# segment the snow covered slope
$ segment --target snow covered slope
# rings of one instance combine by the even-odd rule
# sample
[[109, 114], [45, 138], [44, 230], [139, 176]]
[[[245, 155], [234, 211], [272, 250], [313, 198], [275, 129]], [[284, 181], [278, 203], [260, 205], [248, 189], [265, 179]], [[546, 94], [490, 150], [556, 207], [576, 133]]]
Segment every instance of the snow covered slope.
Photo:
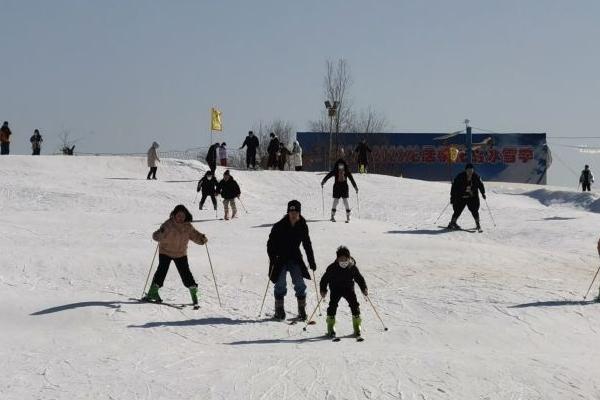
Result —
[[[552, 201], [562, 189], [506, 184], [488, 184], [488, 200], [498, 227], [494, 227], [485, 204], [481, 211], [484, 233], [443, 232], [436, 226], [449, 223], [450, 210], [435, 224], [435, 220], [449, 200], [449, 185], [373, 175], [356, 177], [360, 190], [360, 218], [353, 193], [353, 222], [332, 224], [323, 215], [319, 173], [231, 171], [240, 184], [247, 215], [240, 206], [240, 218], [229, 222], [214, 219], [213, 211], [198, 211], [194, 201], [196, 182], [206, 167], [195, 161], [164, 160], [158, 171], [159, 181], [145, 181], [146, 159], [127, 157], [94, 157], [10, 156], [0, 158], [0, 399], [553, 399], [600, 399], [600, 305], [580, 301], [599, 263], [595, 249], [600, 215], [583, 209], [580, 194], [560, 195], [560, 205]], [[337, 245], [348, 245], [369, 285], [372, 300], [390, 330], [385, 332], [369, 304], [360, 297], [366, 341], [359, 344], [349, 337], [336, 344], [322, 338], [325, 328], [324, 315], [304, 333], [302, 324], [290, 325], [257, 317], [267, 280], [266, 240], [272, 224], [283, 216], [288, 199], [300, 199], [311, 233], [320, 275], [333, 259]], [[130, 299], [140, 297], [155, 247], [150, 236], [178, 202], [192, 208], [198, 230], [207, 234], [223, 307], [219, 307], [205, 248], [190, 244], [190, 266], [200, 286], [202, 308], [198, 311], [139, 303]], [[173, 265], [161, 293], [168, 302], [189, 302]], [[343, 336], [352, 332], [348, 306], [342, 301], [338, 313], [338, 333]], [[309, 312], [316, 305], [314, 284], [309, 281]], [[293, 291], [289, 288], [285, 309], [295, 314]], [[465, 227], [475, 226], [467, 211], [459, 222]], [[325, 190], [325, 211], [330, 208], [331, 182]], [[272, 285], [264, 309], [273, 312]]]

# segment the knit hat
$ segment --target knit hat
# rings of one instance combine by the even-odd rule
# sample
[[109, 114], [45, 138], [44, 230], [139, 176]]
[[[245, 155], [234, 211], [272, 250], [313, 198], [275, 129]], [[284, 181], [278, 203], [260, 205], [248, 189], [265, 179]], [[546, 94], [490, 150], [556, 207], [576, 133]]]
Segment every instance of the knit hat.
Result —
[[301, 204], [299, 201], [295, 200], [291, 200], [288, 204], [287, 208], [287, 212], [294, 211], [301, 212]]
[[338, 257], [343, 256], [349, 258], [350, 258], [350, 252], [348, 248], [344, 246], [340, 246], [337, 248], [336, 255]]

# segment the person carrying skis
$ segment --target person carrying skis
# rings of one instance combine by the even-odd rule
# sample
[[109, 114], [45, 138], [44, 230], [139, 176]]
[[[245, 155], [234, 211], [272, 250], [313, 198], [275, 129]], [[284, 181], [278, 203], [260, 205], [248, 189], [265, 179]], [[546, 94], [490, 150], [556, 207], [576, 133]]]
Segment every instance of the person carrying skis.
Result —
[[479, 215], [480, 202], [479, 197], [479, 191], [485, 200], [486, 199], [485, 188], [478, 174], [474, 172], [473, 164], [467, 163], [464, 171], [458, 174], [452, 182], [451, 191], [451, 196], [450, 200], [454, 211], [450, 222], [447, 228], [457, 230], [461, 229], [457, 222], [466, 205], [476, 221], [476, 230], [481, 230]]
[[331, 290], [329, 303], [326, 320], [327, 326], [327, 335], [331, 337], [335, 337], [335, 317], [339, 301], [343, 297], [348, 303], [351, 310], [354, 335], [357, 337], [361, 337], [361, 324], [360, 309], [354, 288], [354, 284], [357, 283], [363, 295], [368, 296], [368, 289], [365, 280], [358, 269], [356, 262], [351, 256], [348, 248], [344, 246], [339, 246], [336, 252], [336, 260], [328, 266], [325, 273], [322, 277], [320, 283], [320, 294], [323, 299], [327, 294], [327, 286]]
[[238, 184], [230, 174], [230, 170], [226, 170], [223, 175], [223, 179], [219, 183], [217, 187], [217, 193], [220, 194], [223, 199], [224, 211], [224, 219], [229, 221], [229, 206], [231, 206], [232, 212], [231, 219], [236, 218], [237, 210], [235, 200], [237, 198], [241, 195], [241, 191]]
[[226, 144], [224, 141], [220, 146], [218, 150], [220, 165], [224, 167], [227, 167], [227, 151]]
[[268, 160], [267, 169], [277, 169], [278, 165], [277, 161], [277, 155], [280, 146], [280, 142], [275, 133], [271, 132], [270, 135], [270, 141], [267, 150], [268, 156]]
[[589, 165], [585, 165], [584, 170], [582, 170], [579, 180], [580, 183], [582, 187], [583, 192], [587, 191], [591, 191], [591, 183], [595, 182], [594, 181], [594, 178], [592, 173], [590, 169], [589, 170]]
[[32, 155], [40, 155], [41, 151], [41, 144], [43, 141], [43, 139], [38, 129], [35, 129], [33, 134], [30, 139], [30, 143], [32, 144]]
[[215, 143], [210, 146], [207, 152], [207, 154], [205, 160], [214, 176], [214, 174], [216, 170], [217, 154], [217, 150], [220, 146], [220, 144], [219, 143]]
[[10, 137], [12, 134], [7, 121], [4, 121], [1, 128], [0, 129], [0, 154], [3, 155], [8, 155], [10, 150]]
[[174, 261], [184, 286], [188, 288], [194, 305], [198, 305], [198, 286], [190, 270], [187, 255], [187, 247], [190, 240], [199, 245], [203, 245], [207, 243], [208, 239], [205, 235], [199, 232], [192, 226], [191, 222], [193, 218], [191, 214], [184, 205], [177, 205], [170, 214], [170, 218], [162, 224], [160, 228], [152, 234], [152, 238], [159, 243], [159, 264], [156, 272], [154, 275], [150, 288], [143, 300], [147, 301], [160, 303], [162, 300], [159, 294], [159, 289], [162, 287], [170, 265], [171, 261]]
[[215, 177], [211, 171], [207, 171], [198, 183], [197, 188], [197, 192], [202, 191], [202, 196], [199, 205], [199, 210], [203, 210], [203, 206], [206, 200], [206, 198], [210, 196], [215, 212], [217, 209], [217, 203], [216, 196], [218, 183]]
[[339, 159], [335, 164], [333, 168], [323, 179], [321, 183], [322, 188], [330, 177], [335, 177], [333, 188], [333, 202], [330, 221], [335, 222], [335, 218], [336, 208], [339, 202], [340, 198], [342, 198], [346, 209], [346, 222], [350, 222], [350, 216], [351, 210], [348, 202], [349, 192], [349, 188], [347, 180], [350, 180], [357, 194], [358, 192], [358, 188], [354, 179], [348, 168], [347, 164], [343, 159]]
[[371, 150], [368, 145], [365, 138], [363, 138], [354, 151], [358, 154], [358, 163], [359, 173], [368, 173], [368, 153], [371, 153]]
[[292, 199], [287, 206], [287, 214], [272, 227], [267, 243], [267, 252], [269, 259], [269, 280], [274, 283], [275, 312], [274, 318], [283, 321], [286, 317], [284, 306], [284, 299], [287, 293], [286, 275], [290, 273], [297, 300], [298, 310], [298, 318], [306, 321], [306, 286], [304, 279], [311, 279], [308, 269], [299, 250], [302, 243], [311, 270], [316, 271], [316, 265], [307, 223], [301, 214], [301, 202]]
[[147, 178], [148, 180], [152, 179], [156, 180], [157, 165], [155, 164], [160, 161], [157, 151], [158, 147], [159, 149], [159, 145], [157, 142], [153, 142], [152, 146], [150, 148], [147, 153], [147, 163], [150, 170], [148, 173]]
[[248, 134], [240, 148], [240, 150], [247, 146], [246, 155], [246, 159], [247, 169], [250, 169], [250, 165], [254, 169], [256, 169], [256, 151], [259, 146], [258, 137], [254, 136], [253, 131], [249, 131]]

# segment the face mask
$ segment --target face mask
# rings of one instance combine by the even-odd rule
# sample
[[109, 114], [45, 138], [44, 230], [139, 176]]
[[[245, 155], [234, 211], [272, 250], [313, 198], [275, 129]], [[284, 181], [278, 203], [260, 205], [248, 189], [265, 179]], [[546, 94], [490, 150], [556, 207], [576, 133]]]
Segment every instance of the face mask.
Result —
[[338, 263], [341, 268], [345, 268], [349, 266], [350, 265], [350, 261], [339, 261]]
[[338, 170], [343, 170], [344, 168], [344, 166], [343, 165], [339, 165], [338, 168]]

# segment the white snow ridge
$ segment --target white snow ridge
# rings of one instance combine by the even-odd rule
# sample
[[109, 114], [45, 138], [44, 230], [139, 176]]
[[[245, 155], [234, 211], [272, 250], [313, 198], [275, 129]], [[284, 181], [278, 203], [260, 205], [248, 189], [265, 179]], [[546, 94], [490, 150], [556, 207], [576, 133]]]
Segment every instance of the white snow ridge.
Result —
[[[325, 216], [320, 191], [321, 173], [232, 170], [248, 213], [239, 207], [240, 217], [231, 221], [215, 220], [214, 211], [199, 211], [194, 201], [196, 183], [206, 166], [194, 161], [162, 160], [156, 181], [146, 181], [146, 159], [129, 157], [0, 156], [0, 399], [338, 399], [600, 399], [600, 305], [592, 302], [599, 289], [596, 283], [586, 302], [581, 300], [599, 264], [595, 246], [600, 218], [593, 200], [559, 189], [487, 183], [488, 200], [497, 228], [482, 201], [481, 217], [484, 233], [446, 232], [437, 227], [449, 222], [449, 209], [436, 224], [435, 220], [449, 200], [449, 185], [374, 175], [358, 175], [360, 215], [352, 192], [352, 223], [329, 222], [331, 182], [325, 188]], [[268, 262], [265, 246], [271, 225], [284, 215], [287, 202], [294, 198], [302, 202], [302, 213], [308, 221], [320, 277], [341, 243], [348, 246], [368, 284], [370, 296], [389, 330], [385, 333], [370, 304], [359, 295], [365, 340], [362, 344], [347, 336], [353, 331], [348, 305], [342, 300], [337, 313], [339, 344], [324, 338], [326, 301], [316, 325], [288, 324], [257, 316], [267, 282]], [[192, 271], [200, 287], [200, 310], [145, 304], [133, 300], [140, 297], [156, 245], [150, 236], [179, 202], [193, 211], [196, 228], [206, 234], [223, 306], [219, 307], [205, 248], [191, 243], [188, 254]], [[169, 303], [189, 303], [189, 294], [172, 265], [160, 295]], [[289, 280], [285, 306], [289, 316], [296, 314], [296, 303]], [[316, 296], [313, 281], [308, 281], [308, 312], [316, 306]], [[467, 210], [458, 222], [467, 229], [475, 225]], [[273, 296], [270, 284], [264, 311], [273, 313]]]

